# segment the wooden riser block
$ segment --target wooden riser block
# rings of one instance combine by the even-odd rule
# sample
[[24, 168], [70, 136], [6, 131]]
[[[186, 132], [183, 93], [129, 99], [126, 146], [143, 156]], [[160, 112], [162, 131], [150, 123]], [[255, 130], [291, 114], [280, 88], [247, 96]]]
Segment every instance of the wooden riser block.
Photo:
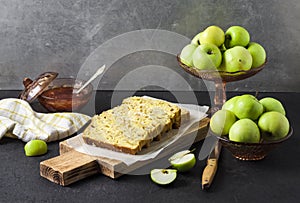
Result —
[[40, 175], [55, 183], [65, 186], [92, 175], [99, 173], [99, 165], [96, 158], [88, 155], [83, 154], [74, 150], [64, 154], [44, 161], [40, 163]]

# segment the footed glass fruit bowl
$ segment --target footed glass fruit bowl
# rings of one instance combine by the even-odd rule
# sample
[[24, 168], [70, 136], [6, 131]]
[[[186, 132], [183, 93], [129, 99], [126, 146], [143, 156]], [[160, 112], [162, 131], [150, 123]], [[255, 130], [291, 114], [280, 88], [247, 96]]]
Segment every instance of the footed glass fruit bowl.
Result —
[[271, 141], [263, 141], [263, 140], [259, 143], [246, 143], [230, 141], [227, 136], [221, 136], [215, 135], [210, 129], [209, 133], [214, 136], [218, 138], [219, 142], [221, 142], [222, 146], [230, 151], [234, 157], [240, 160], [251, 160], [249, 161], [259, 160], [263, 159], [268, 153], [290, 138], [293, 133], [293, 131], [292, 127], [291, 127], [287, 136], [279, 140]]
[[232, 82], [242, 80], [250, 77], [253, 76], [259, 72], [263, 69], [266, 63], [266, 62], [262, 65], [260, 67], [249, 69], [251, 70], [246, 71], [228, 72], [224, 71], [212, 70], [201, 70], [194, 67], [190, 67], [186, 65], [181, 61], [179, 53], [177, 56], [177, 60], [180, 66], [188, 73], [198, 78], [205, 79], [203, 80], [213, 81], [215, 85], [214, 107], [211, 108], [211, 112], [212, 114], [218, 110], [221, 109], [222, 105], [225, 103], [226, 99], [226, 83], [228, 82]]
[[180, 56], [181, 55], [177, 55], [177, 62], [178, 60], [180, 66], [187, 72], [199, 78], [205, 79], [206, 80], [213, 81], [220, 80], [224, 82], [232, 82], [242, 80], [250, 77], [256, 74], [261, 71], [266, 63], [266, 61], [262, 66], [255, 68], [251, 68], [250, 70], [246, 71], [228, 72], [224, 71], [212, 70], [201, 70], [194, 67], [190, 67], [186, 65], [181, 61]]

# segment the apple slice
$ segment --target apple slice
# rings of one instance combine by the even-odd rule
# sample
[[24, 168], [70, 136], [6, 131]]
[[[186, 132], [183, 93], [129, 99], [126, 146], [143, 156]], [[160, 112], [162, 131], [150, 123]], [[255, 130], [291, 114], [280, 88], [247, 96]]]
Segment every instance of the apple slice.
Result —
[[176, 169], [181, 172], [184, 172], [189, 170], [194, 167], [194, 166], [196, 163], [196, 159], [194, 154], [189, 150], [183, 150], [185, 151], [181, 151], [175, 154], [171, 157], [170, 156], [169, 160], [172, 166]]
[[161, 185], [165, 185], [169, 184], [175, 180], [177, 176], [177, 170], [173, 169], [152, 169], [150, 173], [151, 180], [157, 184]]

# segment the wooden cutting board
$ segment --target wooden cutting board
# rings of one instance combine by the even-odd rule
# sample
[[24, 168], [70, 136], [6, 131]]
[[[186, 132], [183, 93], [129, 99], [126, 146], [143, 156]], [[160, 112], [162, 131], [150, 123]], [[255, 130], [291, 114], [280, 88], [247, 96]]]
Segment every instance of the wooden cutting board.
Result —
[[[78, 152], [68, 144], [68, 140], [62, 141], [59, 145], [60, 155], [56, 157], [40, 162], [40, 175], [45, 178], [57, 184], [64, 186], [68, 185], [95, 174], [103, 174], [114, 179], [119, 177], [130, 172], [140, 168], [148, 164], [154, 160], [143, 161], [139, 161], [129, 166], [120, 161], [106, 158], [104, 157], [92, 156]], [[183, 135], [181, 139], [185, 139], [188, 136], [195, 136], [195, 132], [198, 131], [194, 141], [195, 142], [202, 140], [206, 137], [208, 129], [209, 118], [203, 118], [199, 123], [199, 125], [195, 125], [191, 128]], [[69, 138], [75, 140], [80, 139], [76, 137]]]

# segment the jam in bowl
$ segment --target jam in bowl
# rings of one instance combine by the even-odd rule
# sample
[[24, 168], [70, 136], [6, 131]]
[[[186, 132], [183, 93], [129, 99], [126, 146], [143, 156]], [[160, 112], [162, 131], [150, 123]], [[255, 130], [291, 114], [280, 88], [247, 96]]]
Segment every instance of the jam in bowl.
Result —
[[48, 86], [46, 90], [38, 97], [40, 104], [45, 107], [48, 111], [53, 112], [70, 112], [79, 110], [87, 104], [92, 95], [93, 87], [91, 84], [88, 85], [82, 90], [78, 93], [75, 92], [84, 85], [85, 81], [73, 78], [57, 78], [51, 82]]

